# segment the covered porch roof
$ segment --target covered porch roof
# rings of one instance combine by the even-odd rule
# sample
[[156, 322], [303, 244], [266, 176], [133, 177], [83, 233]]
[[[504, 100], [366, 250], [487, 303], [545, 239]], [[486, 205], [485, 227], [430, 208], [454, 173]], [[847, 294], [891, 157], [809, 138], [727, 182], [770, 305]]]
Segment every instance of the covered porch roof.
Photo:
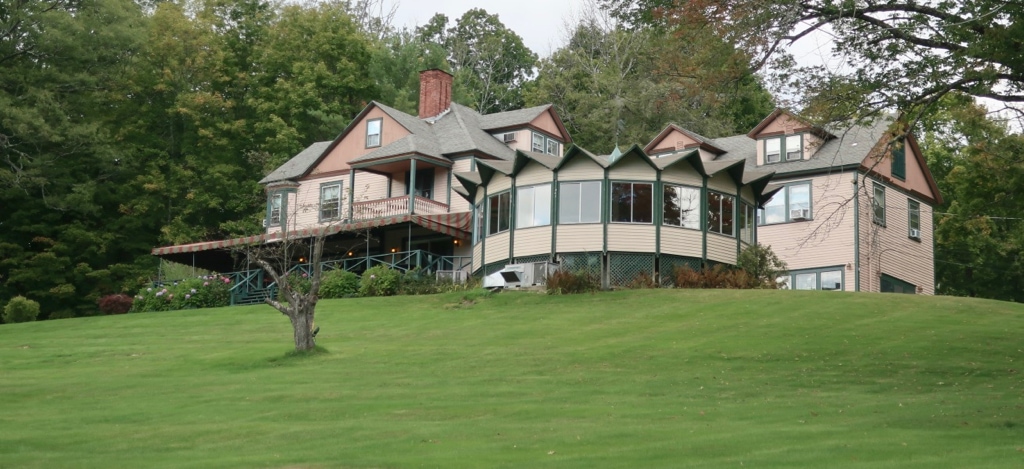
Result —
[[276, 242], [288, 238], [309, 238], [317, 236], [329, 237], [361, 230], [410, 223], [421, 226], [432, 231], [457, 238], [463, 241], [469, 241], [471, 234], [471, 212], [427, 215], [407, 214], [333, 225], [317, 228], [294, 230], [287, 233], [280, 232], [223, 240], [209, 241], [154, 248], [150, 254], [164, 259], [219, 272], [235, 271], [235, 258], [233, 252], [245, 246]]

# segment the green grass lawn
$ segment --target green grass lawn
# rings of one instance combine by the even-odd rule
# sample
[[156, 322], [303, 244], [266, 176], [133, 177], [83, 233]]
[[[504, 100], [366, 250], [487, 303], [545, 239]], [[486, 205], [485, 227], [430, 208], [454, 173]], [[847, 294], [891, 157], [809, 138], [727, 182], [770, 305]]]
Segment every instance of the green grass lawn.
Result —
[[982, 468], [1024, 467], [1024, 305], [970, 299], [824, 292], [649, 290], [552, 297], [530, 293], [502, 293], [468, 305], [457, 295], [323, 301], [318, 308], [319, 344], [328, 352], [310, 356], [291, 356], [291, 330], [286, 318], [265, 305], [0, 325], [0, 467], [286, 467], [290, 468], [505, 467], [745, 467]]

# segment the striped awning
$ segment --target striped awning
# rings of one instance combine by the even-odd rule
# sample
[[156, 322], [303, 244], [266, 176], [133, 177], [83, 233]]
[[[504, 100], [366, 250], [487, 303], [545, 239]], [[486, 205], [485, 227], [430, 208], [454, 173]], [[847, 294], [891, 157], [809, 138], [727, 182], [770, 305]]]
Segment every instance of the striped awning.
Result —
[[275, 242], [287, 238], [302, 238], [318, 236], [327, 236], [335, 234], [410, 222], [431, 230], [466, 241], [470, 240], [472, 212], [429, 215], [404, 215], [366, 220], [343, 224], [331, 225], [326, 227], [290, 231], [287, 235], [281, 232], [224, 240], [202, 242], [154, 248], [150, 254], [158, 256], [216, 250], [224, 250], [242, 246]]

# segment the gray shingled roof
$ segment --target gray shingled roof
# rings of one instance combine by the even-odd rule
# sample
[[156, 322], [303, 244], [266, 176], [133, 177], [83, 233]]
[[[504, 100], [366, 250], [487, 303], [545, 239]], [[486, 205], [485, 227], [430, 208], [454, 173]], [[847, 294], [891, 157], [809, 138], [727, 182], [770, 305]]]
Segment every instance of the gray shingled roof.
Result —
[[893, 121], [892, 116], [886, 116], [866, 125], [856, 125], [844, 130], [829, 130], [836, 137], [825, 142], [810, 159], [756, 167], [756, 141], [743, 134], [714, 140], [714, 144], [727, 152], [717, 160], [725, 160], [746, 159], [746, 169], [772, 169], [780, 176], [792, 173], [819, 170], [858, 164], [865, 158], [872, 148], [884, 135]]
[[412, 153], [416, 153], [441, 159], [445, 159], [438, 148], [435, 140], [428, 135], [424, 136], [421, 134], [412, 134], [398, 140], [351, 161], [351, 163], [358, 163], [380, 159], [394, 156], [405, 155]]
[[481, 116], [480, 121], [480, 128], [487, 130], [506, 128], [525, 125], [531, 122], [544, 111], [552, 106], [549, 104], [523, 109], [490, 114]]
[[315, 143], [306, 148], [259, 181], [260, 184], [266, 184], [298, 177], [305, 173], [309, 168], [332, 142], [329, 141]]
[[492, 156], [506, 160], [514, 159], [514, 152], [502, 142], [482, 129], [480, 121], [482, 116], [468, 107], [452, 103], [449, 112], [443, 116], [433, 124], [432, 129], [443, 154], [453, 154], [475, 150], [479, 150]]
[[524, 151], [520, 150], [520, 152], [529, 158], [541, 164], [549, 169], [555, 169], [561, 160], [561, 157], [550, 155], [545, 153], [541, 153], [530, 151]]

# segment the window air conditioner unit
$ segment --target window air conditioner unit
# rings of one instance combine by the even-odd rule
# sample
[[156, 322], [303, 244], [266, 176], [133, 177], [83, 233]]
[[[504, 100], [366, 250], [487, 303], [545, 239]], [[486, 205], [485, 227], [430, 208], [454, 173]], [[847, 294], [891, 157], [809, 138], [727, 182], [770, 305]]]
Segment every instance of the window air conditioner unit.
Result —
[[263, 228], [266, 229], [268, 226], [268, 220], [267, 218], [263, 218], [262, 223]]
[[790, 218], [793, 220], [805, 220], [809, 218], [809, 209], [792, 209], [790, 213]]
[[516, 141], [516, 135], [513, 131], [509, 133], [504, 133], [502, 136], [502, 141], [505, 143], [511, 143]]
[[909, 237], [915, 239], [920, 239], [920, 230], [918, 229], [910, 229], [909, 232], [910, 232]]

